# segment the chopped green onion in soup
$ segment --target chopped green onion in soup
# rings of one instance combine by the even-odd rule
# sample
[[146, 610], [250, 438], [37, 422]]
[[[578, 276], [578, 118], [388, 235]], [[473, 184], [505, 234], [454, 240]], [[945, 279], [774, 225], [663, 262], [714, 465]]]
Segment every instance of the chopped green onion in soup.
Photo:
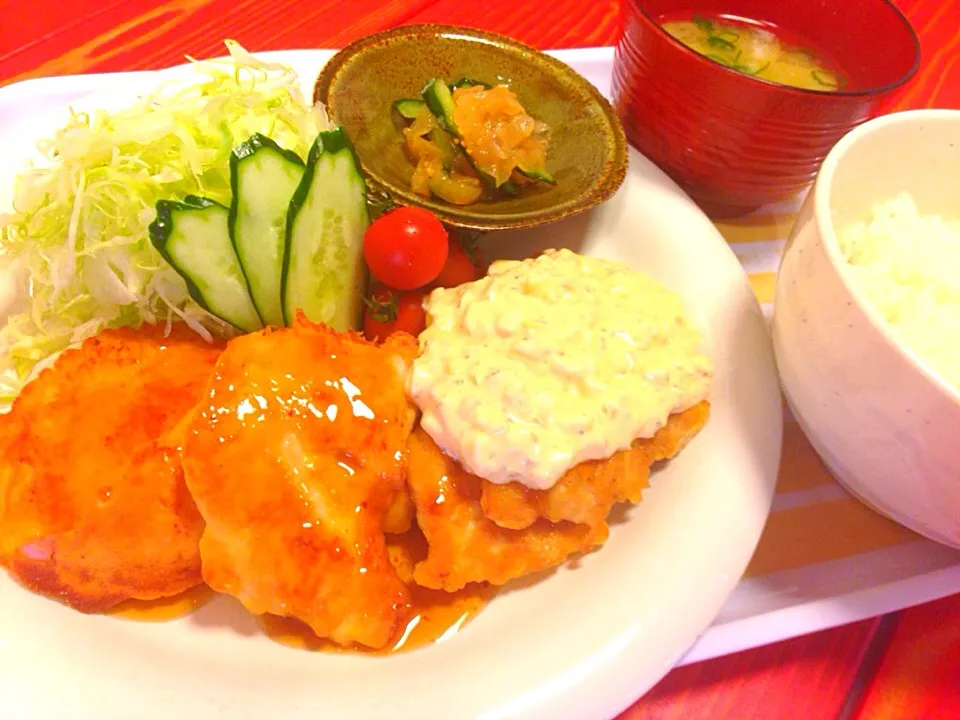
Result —
[[666, 21], [662, 26], [666, 32], [694, 51], [720, 64], [742, 73], [788, 86], [829, 92], [839, 89], [843, 83], [842, 76], [827, 67], [822, 58], [808, 48], [789, 45], [768, 29], [750, 25], [744, 25], [709, 19], [697, 15], [691, 20]]

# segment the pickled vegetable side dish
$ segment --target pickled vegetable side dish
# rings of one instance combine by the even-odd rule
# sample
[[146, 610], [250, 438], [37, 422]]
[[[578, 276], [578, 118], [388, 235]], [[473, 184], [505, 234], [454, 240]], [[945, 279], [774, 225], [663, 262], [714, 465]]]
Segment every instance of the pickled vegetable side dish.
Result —
[[525, 186], [535, 183], [556, 184], [547, 167], [549, 127], [528, 114], [513, 91], [505, 85], [494, 86], [465, 78], [449, 86], [441, 79], [431, 79], [423, 90], [421, 99], [402, 99], [394, 102], [393, 108], [407, 125], [402, 130], [405, 151], [415, 166], [411, 180], [412, 191], [425, 198], [434, 197], [455, 205], [469, 205], [486, 196], [490, 199], [518, 196]]

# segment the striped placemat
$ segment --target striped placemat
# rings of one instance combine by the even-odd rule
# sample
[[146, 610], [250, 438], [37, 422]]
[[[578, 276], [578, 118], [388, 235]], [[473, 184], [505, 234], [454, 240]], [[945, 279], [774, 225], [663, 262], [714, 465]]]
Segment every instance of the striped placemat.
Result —
[[[770, 518], [764, 536], [747, 573], [747, 577], [812, 565], [918, 540], [919, 536], [869, 509], [853, 498], [837, 483], [818, 456], [785, 405], [783, 450], [777, 490]], [[750, 282], [767, 318], [772, 318], [777, 271], [786, 240], [799, 209], [799, 201], [769, 207], [740, 220], [714, 222], [747, 271]]]
[[[766, 528], [744, 577], [714, 623], [684, 659], [684, 664], [876, 615], [960, 591], [960, 552], [938, 545], [871, 510], [848, 493], [830, 474], [785, 405], [783, 446], [776, 493]], [[768, 320], [772, 317], [777, 270], [786, 241], [800, 205], [799, 200], [765, 208], [742, 219], [714, 222], [748, 273], [749, 280]]]

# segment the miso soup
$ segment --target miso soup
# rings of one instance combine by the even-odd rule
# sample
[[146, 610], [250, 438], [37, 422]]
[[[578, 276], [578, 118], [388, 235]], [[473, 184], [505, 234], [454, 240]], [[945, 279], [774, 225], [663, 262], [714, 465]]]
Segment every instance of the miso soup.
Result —
[[734, 22], [724, 19], [713, 19], [695, 16], [690, 20], [673, 20], [662, 23], [663, 29], [677, 40], [698, 53], [739, 72], [787, 86], [828, 92], [840, 89], [844, 84], [844, 78], [819, 55], [809, 48], [787, 42], [778, 31], [768, 26]]

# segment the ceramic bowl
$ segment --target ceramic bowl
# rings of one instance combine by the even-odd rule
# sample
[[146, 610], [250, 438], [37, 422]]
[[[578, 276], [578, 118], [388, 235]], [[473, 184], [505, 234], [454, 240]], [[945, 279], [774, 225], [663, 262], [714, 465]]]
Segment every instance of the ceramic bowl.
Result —
[[[762, 205], [790, 198], [810, 186], [827, 152], [848, 131], [875, 113], [878, 105], [915, 73], [921, 55], [918, 40], [908, 21], [889, 0], [819, 0], [815, 2], [773, 2], [761, 0], [623, 0], [624, 30], [616, 50], [612, 93], [630, 142], [668, 173], [711, 217], [739, 216]], [[838, 92], [822, 92], [788, 87], [740, 73], [690, 50], [663, 30], [660, 23], [668, 19], [688, 19], [693, 9], [705, 17], [728, 15], [761, 21], [816, 44], [849, 78], [849, 84]]]
[[879, 512], [930, 538], [960, 548], [960, 392], [946, 383], [900, 342], [885, 320], [852, 282], [836, 236], [852, 222], [869, 219], [871, 207], [907, 190], [922, 211], [956, 219], [960, 216], [960, 111], [924, 110], [886, 115], [851, 131], [828, 155], [788, 242], [777, 283], [773, 339], [782, 386], [792, 412], [829, 468], [849, 490]]
[[[467, 28], [437, 25], [403, 26], [353, 42], [335, 55], [322, 71], [315, 85], [314, 99], [324, 103], [333, 121], [343, 125], [353, 143], [367, 181], [375, 189], [387, 192], [396, 203], [426, 206], [450, 225], [481, 230], [533, 227], [584, 211], [608, 199], [622, 183], [627, 165], [627, 143], [615, 111], [592, 84], [562, 62], [507, 37]], [[455, 206], [436, 199], [424, 199], [409, 190], [414, 166], [403, 151], [402, 136], [390, 107], [399, 98], [418, 97], [426, 82], [437, 76], [451, 82], [464, 76], [491, 84], [508, 84], [529, 114], [551, 127], [547, 166], [557, 185], [538, 184], [524, 188], [519, 197], [476, 202], [468, 206]]]

